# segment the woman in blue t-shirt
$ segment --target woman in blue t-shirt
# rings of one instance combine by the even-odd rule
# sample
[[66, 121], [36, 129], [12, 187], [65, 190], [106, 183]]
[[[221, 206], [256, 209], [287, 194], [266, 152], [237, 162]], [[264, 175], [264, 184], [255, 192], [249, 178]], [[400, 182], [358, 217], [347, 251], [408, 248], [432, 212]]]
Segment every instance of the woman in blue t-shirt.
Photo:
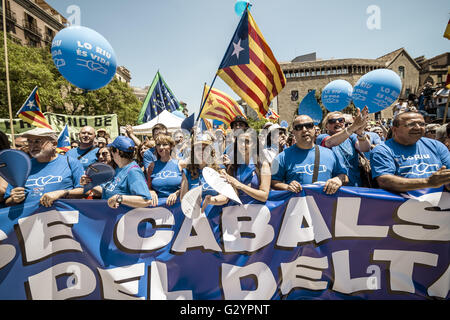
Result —
[[161, 134], [157, 136], [155, 141], [156, 147], [156, 156], [157, 160], [150, 165], [148, 169], [148, 183], [154, 206], [158, 204], [158, 198], [167, 198], [166, 205], [171, 206], [176, 202], [179, 196], [182, 178], [181, 173], [182, 169], [178, 160], [172, 158], [172, 151], [175, 145], [175, 141], [170, 136]]
[[202, 212], [208, 204], [215, 205], [222, 205], [228, 202], [228, 198], [222, 195], [221, 195], [205, 182], [202, 172], [205, 167], [209, 167], [219, 172], [220, 168], [217, 162], [217, 158], [212, 143], [213, 143], [212, 138], [209, 134], [201, 134], [191, 139], [191, 154], [186, 166], [182, 171], [182, 177], [180, 199], [182, 199], [187, 192], [192, 189], [201, 185], [202, 187], [202, 200], [203, 198]]
[[237, 190], [239, 196], [245, 196], [245, 194], [259, 201], [264, 202], [267, 200], [269, 194], [271, 182], [271, 171], [269, 162], [263, 157], [259, 157], [259, 146], [256, 134], [252, 136], [249, 132], [237, 136], [234, 145], [234, 158], [232, 163], [227, 166], [227, 171], [220, 174]]
[[[130, 138], [123, 136], [118, 136], [108, 147], [110, 148], [112, 157], [117, 166], [113, 179], [103, 184], [92, 189], [97, 195], [101, 195], [101, 199], [108, 199], [108, 206], [112, 208], [118, 208], [121, 203], [130, 207], [146, 207], [152, 204], [151, 197], [144, 175], [137, 163], [134, 160], [135, 146], [134, 142]], [[91, 181], [89, 177], [84, 175], [81, 180], [81, 185], [86, 185]]]

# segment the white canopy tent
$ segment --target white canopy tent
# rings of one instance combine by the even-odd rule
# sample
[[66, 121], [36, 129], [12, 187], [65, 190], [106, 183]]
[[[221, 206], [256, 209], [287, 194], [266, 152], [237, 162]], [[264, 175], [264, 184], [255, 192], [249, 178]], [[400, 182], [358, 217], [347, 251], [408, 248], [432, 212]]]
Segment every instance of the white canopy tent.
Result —
[[[173, 114], [164, 109], [159, 115], [148, 122], [132, 127], [134, 134], [139, 135], [144, 135], [151, 134], [152, 129], [157, 123], [161, 123], [165, 125], [169, 130], [179, 129], [184, 119], [183, 119]], [[121, 132], [125, 132], [124, 127], [121, 127]]]

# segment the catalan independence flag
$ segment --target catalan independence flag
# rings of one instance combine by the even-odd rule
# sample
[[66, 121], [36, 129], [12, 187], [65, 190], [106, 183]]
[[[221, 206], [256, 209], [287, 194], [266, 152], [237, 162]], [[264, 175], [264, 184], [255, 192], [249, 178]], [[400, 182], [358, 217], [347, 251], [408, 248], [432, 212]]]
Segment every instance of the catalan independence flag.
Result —
[[449, 21], [447, 25], [446, 29], [443, 36], [448, 39], [450, 40], [450, 18]]
[[245, 10], [228, 48], [220, 65], [217, 74], [223, 80], [261, 117], [265, 117], [272, 99], [277, 96], [286, 84], [286, 80], [280, 67], [272, 52], [248, 10]]
[[275, 120], [279, 118], [280, 117], [273, 109], [269, 108], [269, 110], [265, 117], [267, 118], [265, 119]]
[[27, 122], [37, 127], [43, 128], [47, 128], [52, 129], [52, 128], [45, 117], [41, 111], [41, 107], [39, 95], [38, 91], [38, 87], [36, 86], [20, 109], [18, 111], [16, 115], [17, 116]]
[[[204, 106], [201, 113], [200, 117], [206, 119], [215, 119], [223, 122], [228, 125], [232, 122], [237, 115], [245, 116], [242, 112], [237, 102], [225, 93], [215, 88], [211, 88], [205, 84], [204, 91], [204, 96], [207, 96]], [[209, 95], [207, 94], [209, 90]]]
[[71, 143], [69, 134], [68, 125], [66, 124], [64, 128], [61, 132], [58, 138], [57, 147], [57, 152], [66, 152], [70, 150], [71, 148]]

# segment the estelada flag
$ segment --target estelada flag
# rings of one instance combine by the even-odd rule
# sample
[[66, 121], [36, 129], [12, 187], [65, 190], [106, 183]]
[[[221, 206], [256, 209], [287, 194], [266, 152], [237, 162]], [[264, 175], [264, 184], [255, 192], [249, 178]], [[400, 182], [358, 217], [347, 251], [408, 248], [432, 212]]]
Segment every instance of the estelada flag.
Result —
[[450, 18], [449, 21], [447, 25], [446, 29], [443, 36], [448, 39], [450, 40]]
[[61, 132], [58, 138], [57, 147], [57, 152], [66, 152], [71, 149], [71, 145], [69, 133], [68, 129], [68, 125], [66, 124], [64, 128]]
[[228, 125], [234, 120], [237, 115], [245, 116], [242, 112], [238, 104], [235, 100], [225, 93], [215, 88], [211, 88], [205, 84], [204, 91], [204, 96], [206, 96], [209, 90], [209, 95], [208, 95], [203, 108], [202, 112], [200, 116], [202, 118], [219, 120]]
[[266, 119], [275, 120], [279, 118], [280, 117], [273, 109], [269, 108], [269, 110], [267, 114], [266, 115]]
[[31, 93], [25, 102], [15, 115], [29, 123], [37, 127], [43, 128], [47, 128], [52, 129], [52, 128], [43, 114], [41, 110], [41, 105], [38, 91], [38, 87], [36, 86]]
[[286, 84], [286, 78], [272, 52], [247, 8], [243, 14], [218, 70], [217, 75], [229, 85], [251, 108], [255, 110], [260, 118], [265, 116], [268, 111], [272, 99], [277, 96]]

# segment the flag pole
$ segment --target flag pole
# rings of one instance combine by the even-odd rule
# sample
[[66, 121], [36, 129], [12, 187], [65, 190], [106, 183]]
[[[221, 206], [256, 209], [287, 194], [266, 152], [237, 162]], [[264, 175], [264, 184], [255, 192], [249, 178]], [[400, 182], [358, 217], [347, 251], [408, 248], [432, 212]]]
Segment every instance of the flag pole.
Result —
[[7, 39], [6, 18], [6, 7], [5, 0], [2, 0], [3, 20], [3, 28], [4, 40], [5, 62], [6, 80], [7, 94], [7, 98], [9, 111], [10, 125], [11, 135], [12, 145], [15, 150], [15, 138], [13, 122], [12, 114], [11, 97], [10, 89], [9, 72], [8, 56], [7, 43]]

